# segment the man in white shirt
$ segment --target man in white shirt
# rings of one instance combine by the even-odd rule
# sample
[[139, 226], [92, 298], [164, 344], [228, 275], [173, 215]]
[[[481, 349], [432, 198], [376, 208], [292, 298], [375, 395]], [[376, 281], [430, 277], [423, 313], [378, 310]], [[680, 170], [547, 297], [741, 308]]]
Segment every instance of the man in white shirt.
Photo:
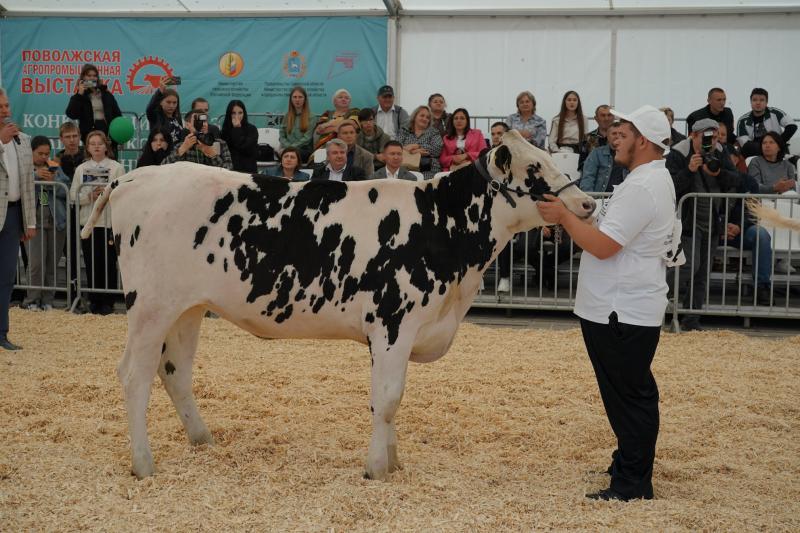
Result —
[[673, 182], [662, 158], [671, 133], [667, 117], [653, 106], [644, 106], [627, 115], [611, 111], [623, 121], [615, 145], [615, 162], [631, 171], [601, 210], [594, 224], [585, 224], [566, 209], [560, 200], [548, 195], [549, 202], [538, 202], [539, 210], [546, 221], [562, 225], [572, 238], [584, 251], [581, 258], [575, 307], [609, 421], [617, 439], [617, 448], [612, 455], [610, 488], [586, 495], [592, 499], [612, 500], [653, 499], [652, 474], [659, 423], [658, 390], [650, 368], [658, 343], [667, 302], [666, 265], [662, 258], [671, 247], [675, 217], [675, 195]]
[[397, 141], [389, 141], [384, 145], [383, 152], [385, 166], [376, 171], [373, 175], [371, 179], [403, 179], [411, 181], [416, 181], [417, 177], [401, 165], [403, 157], [403, 151], [402, 144]]
[[387, 84], [379, 88], [377, 95], [378, 106], [373, 107], [376, 124], [393, 140], [395, 140], [401, 129], [408, 126], [409, 117], [407, 112], [401, 107], [394, 104], [395, 98], [393, 88]]
[[4, 90], [0, 89], [0, 187], [0, 349], [11, 350], [22, 349], [8, 340], [9, 323], [9, 309], [11, 294], [15, 278], [20, 242], [32, 238], [36, 232], [32, 152], [29, 138], [12, 122], [9, 100]]

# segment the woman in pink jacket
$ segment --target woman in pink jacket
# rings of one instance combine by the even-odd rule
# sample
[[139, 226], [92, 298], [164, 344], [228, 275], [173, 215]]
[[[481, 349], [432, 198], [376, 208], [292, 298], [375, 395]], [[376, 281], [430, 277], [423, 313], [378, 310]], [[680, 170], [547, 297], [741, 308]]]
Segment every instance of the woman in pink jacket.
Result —
[[471, 163], [477, 159], [481, 151], [488, 146], [480, 130], [470, 127], [470, 118], [466, 109], [460, 108], [454, 111], [448, 119], [447, 131], [443, 138], [443, 146], [440, 156], [440, 162], [443, 171], [450, 171], [451, 167]]

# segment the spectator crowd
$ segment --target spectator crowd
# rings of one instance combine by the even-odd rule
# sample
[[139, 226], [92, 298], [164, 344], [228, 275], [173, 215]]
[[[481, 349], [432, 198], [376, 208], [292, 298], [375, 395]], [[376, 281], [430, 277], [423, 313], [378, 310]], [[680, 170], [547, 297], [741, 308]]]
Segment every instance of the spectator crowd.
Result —
[[[577, 154], [579, 187], [586, 192], [610, 193], [626, 179], [627, 170], [614, 162], [618, 126], [607, 103], [594, 107], [592, 130], [578, 92], [567, 90], [561, 101], [559, 113], [548, 122], [537, 114], [537, 99], [528, 89], [517, 94], [514, 113], [490, 125], [488, 140], [463, 106], [449, 113], [444, 95], [432, 93], [426, 103], [407, 110], [397, 104], [393, 86], [378, 87], [374, 102], [356, 108], [349, 91], [340, 88], [333, 94], [330, 109], [312, 110], [305, 88], [297, 86], [290, 91], [279, 134], [279, 146], [273, 146], [278, 161], [264, 169], [265, 174], [293, 181], [320, 180], [429, 179], [441, 172], [452, 172], [475, 161], [486, 150], [499, 144], [505, 132], [513, 129], [534, 146], [546, 151]], [[798, 127], [785, 111], [769, 105], [768, 90], [756, 87], [750, 94], [750, 110], [735, 121], [723, 88], [713, 88], [707, 93], [706, 104], [687, 116], [688, 137], [673, 128], [665, 163], [674, 181], [677, 198], [693, 192], [781, 193], [797, 189], [795, 160], [787, 157], [789, 141]], [[49, 139], [39, 136], [30, 140], [34, 180], [63, 183], [69, 190], [69, 198], [41, 188], [35, 192], [37, 233], [28, 243], [25, 255], [32, 285], [52, 286], [59, 251], [65, 249], [65, 229], [68, 216], [73, 227], [84, 224], [101, 189], [83, 186], [88, 183], [100, 185], [124, 173], [117, 157], [120, 147], [109, 135], [109, 124], [122, 113], [114, 97], [99, 78], [96, 66], [84, 65], [76, 92], [67, 103], [66, 114], [73, 121], [62, 124], [59, 133], [63, 149], [53, 155]], [[137, 166], [164, 165], [184, 161], [255, 174], [264, 155], [257, 129], [241, 99], [228, 102], [220, 128], [211, 123], [209, 101], [199, 96], [182, 112], [178, 78], [163, 78], [145, 109], [150, 130]], [[768, 233], [719, 199], [700, 198], [683, 206], [684, 249], [696, 251], [682, 273], [684, 305], [697, 309], [703, 306], [709, 243], [728, 243], [756, 251], [754, 283], [767, 296], [773, 262]], [[90, 287], [116, 288], [117, 274], [112, 232], [99, 221], [90, 240], [80, 242]], [[29, 290], [22, 304], [26, 309], [51, 309], [53, 291]], [[553, 238], [550, 228], [537, 229], [528, 257], [532, 265], [544, 263], [538, 242]], [[89, 294], [89, 312], [111, 313], [113, 298], [100, 292]], [[500, 254], [498, 292], [508, 292], [511, 258], [507, 249]], [[76, 241], [70, 240], [72, 283], [80, 271]], [[700, 329], [698, 315], [684, 316], [684, 328]], [[670, 108], [661, 108], [672, 126], [674, 114]], [[556, 248], [565, 253], [563, 241]]]

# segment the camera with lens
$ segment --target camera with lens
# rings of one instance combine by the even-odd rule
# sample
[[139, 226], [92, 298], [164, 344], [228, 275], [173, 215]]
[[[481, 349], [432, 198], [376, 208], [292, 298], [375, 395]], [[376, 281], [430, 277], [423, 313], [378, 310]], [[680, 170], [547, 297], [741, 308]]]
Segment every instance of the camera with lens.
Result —
[[196, 113], [193, 118], [193, 126], [195, 130], [195, 136], [200, 144], [211, 145], [215, 142], [214, 136], [210, 133], [205, 133], [202, 131], [204, 127], [208, 122], [208, 115], [204, 113]]
[[93, 79], [87, 79], [82, 81], [85, 88], [96, 88], [97, 86], [97, 80]]
[[718, 156], [715, 145], [715, 137], [716, 131], [710, 129], [704, 131], [702, 135], [701, 146], [701, 153], [704, 163], [710, 172], [718, 172], [721, 168], [721, 162]]

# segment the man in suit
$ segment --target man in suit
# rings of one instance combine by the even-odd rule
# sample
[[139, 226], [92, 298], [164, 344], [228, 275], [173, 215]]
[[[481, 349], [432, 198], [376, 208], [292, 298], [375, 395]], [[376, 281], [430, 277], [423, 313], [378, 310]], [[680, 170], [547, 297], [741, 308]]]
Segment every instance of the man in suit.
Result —
[[316, 168], [312, 175], [311, 180], [352, 181], [362, 181], [367, 179], [363, 169], [353, 165], [347, 166], [347, 144], [341, 140], [336, 138], [326, 142], [327, 163]]
[[15, 278], [20, 242], [32, 238], [36, 232], [33, 162], [30, 140], [11, 120], [11, 113], [8, 97], [4, 90], [0, 89], [0, 326], [0, 349], [11, 350], [22, 349], [8, 340], [10, 298]]
[[403, 155], [402, 144], [397, 141], [389, 141], [384, 145], [383, 152], [383, 157], [386, 165], [378, 170], [373, 174], [372, 179], [403, 179], [412, 181], [416, 181], [417, 177], [405, 168], [401, 166]]

